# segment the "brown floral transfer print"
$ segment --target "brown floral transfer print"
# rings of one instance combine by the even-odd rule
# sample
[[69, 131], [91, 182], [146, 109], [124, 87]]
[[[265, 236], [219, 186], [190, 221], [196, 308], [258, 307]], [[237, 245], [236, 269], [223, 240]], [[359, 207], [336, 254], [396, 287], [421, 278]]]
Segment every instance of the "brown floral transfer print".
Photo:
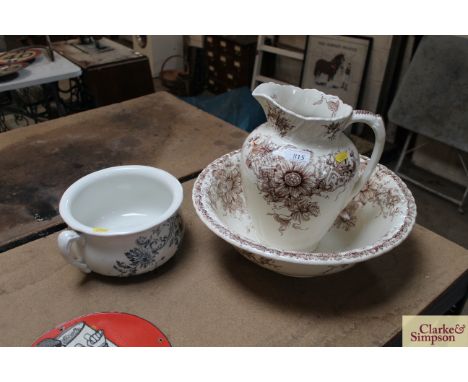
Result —
[[268, 258], [254, 254], [245, 250], [238, 248], [237, 250], [246, 258], [255, 263], [261, 266], [266, 267], [271, 269], [272, 268], [278, 270], [282, 267], [278, 265], [274, 259]]
[[[370, 180], [339, 215], [334, 223], [334, 227], [347, 231], [354, 227], [355, 227], [357, 219], [357, 211], [368, 204], [378, 208], [379, 214], [385, 218], [392, 218], [401, 213], [400, 207], [403, 203], [401, 197], [396, 189], [389, 187], [385, 187], [385, 174], [381, 172], [376, 171], [372, 176]], [[364, 170], [366, 166], [362, 166], [361, 174]]]
[[266, 200], [273, 202], [285, 199], [297, 198], [313, 194], [313, 188], [317, 186], [313, 178], [313, 174], [311, 170], [307, 169], [307, 165], [303, 165], [296, 162], [292, 162], [280, 157], [276, 159], [275, 168], [260, 169], [260, 175], [258, 187], [260, 191], [265, 193]]
[[327, 105], [327, 108], [332, 112], [331, 117], [333, 118], [336, 114], [340, 107], [340, 100], [336, 98], [326, 99], [325, 98], [323, 94], [322, 94], [320, 99], [311, 104], [315, 106], [320, 105], [325, 101]]
[[339, 132], [343, 131], [346, 126], [347, 126], [351, 119], [351, 115], [350, 114], [347, 118], [334, 122], [330, 122], [329, 124], [323, 125], [322, 126], [326, 129], [325, 133], [325, 137], [329, 139], [330, 140], [334, 140]]
[[219, 162], [213, 171], [214, 181], [208, 195], [211, 204], [213, 208], [216, 208], [219, 200], [225, 215], [228, 213], [243, 212], [244, 208], [243, 201], [241, 196], [242, 192], [241, 176], [239, 167], [227, 158], [224, 160]]
[[353, 199], [347, 206], [339, 215], [336, 219], [333, 226], [339, 229], [343, 229], [347, 231], [356, 226], [357, 218], [357, 211], [362, 207], [360, 203], [356, 202]]
[[339, 109], [340, 105], [340, 103], [339, 99], [331, 99], [326, 101], [328, 109], [332, 112], [332, 118], [334, 117]]
[[317, 105], [321, 105], [322, 104], [324, 100], [324, 96], [322, 95], [321, 94], [321, 98], [318, 100], [312, 103], [312, 105], [317, 106]]
[[285, 112], [279, 108], [273, 105], [268, 104], [267, 120], [273, 125], [280, 135], [283, 138], [288, 132], [294, 128], [294, 126], [288, 119]]
[[330, 140], [334, 140], [335, 139], [338, 132], [340, 132], [341, 127], [341, 123], [339, 122], [333, 122], [327, 125], [321, 125], [326, 128], [326, 134], [325, 132], [326, 137]]
[[357, 161], [352, 152], [349, 154], [349, 158], [339, 163], [335, 159], [336, 152], [318, 157], [310, 150], [310, 160], [307, 164], [290, 161], [273, 152], [281, 147], [270, 142], [268, 138], [263, 139], [258, 135], [254, 135], [248, 142], [250, 150], [246, 160], [246, 166], [253, 171], [257, 179], [257, 187], [267, 204], [273, 207], [274, 213], [269, 213], [279, 224], [279, 231], [281, 235], [287, 228], [302, 229], [302, 223], [320, 215], [320, 209], [318, 203], [312, 199], [319, 196], [328, 197], [327, 193], [331, 193], [347, 184], [354, 175], [357, 169]]
[[266, 142], [261, 140], [259, 135], [254, 135], [248, 138], [247, 142], [250, 147], [250, 151], [248, 156], [246, 159], [246, 164], [249, 169], [254, 165], [253, 160], [266, 156], [270, 154], [278, 148], [278, 146], [273, 144], [270, 142]]
[[[414, 198], [404, 182], [395, 174], [387, 168], [379, 164], [373, 176], [380, 172], [387, 185], [398, 190], [402, 203], [401, 207], [403, 221], [397, 225], [391, 235], [381, 239], [367, 247], [338, 252], [308, 252], [288, 251], [271, 248], [250, 239], [235, 232], [216, 218], [216, 212], [212, 210], [212, 203], [207, 196], [212, 188], [213, 176], [213, 167], [218, 168], [219, 161], [233, 161], [237, 167], [240, 156], [240, 150], [236, 150], [220, 158], [202, 171], [195, 183], [193, 191], [194, 205], [198, 214], [202, 216], [209, 228], [218, 235], [226, 240], [235, 242], [237, 248], [249, 251], [253, 249], [261, 252], [263, 257], [273, 256], [287, 259], [300, 259], [306, 261], [326, 261], [330, 260], [339, 261], [345, 260], [362, 261], [381, 255], [401, 243], [410, 233], [415, 223], [417, 210]], [[361, 165], [367, 162], [368, 158], [362, 157]]]

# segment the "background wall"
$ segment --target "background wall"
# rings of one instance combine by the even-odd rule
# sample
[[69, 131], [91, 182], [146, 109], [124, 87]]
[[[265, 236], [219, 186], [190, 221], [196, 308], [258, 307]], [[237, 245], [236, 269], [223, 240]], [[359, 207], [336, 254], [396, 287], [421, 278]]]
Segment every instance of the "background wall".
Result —
[[[362, 87], [362, 101], [360, 107], [367, 110], [376, 112], [381, 86], [384, 78], [385, 70], [392, 41], [392, 36], [379, 36], [369, 35], [373, 40], [367, 71]], [[284, 81], [299, 85], [300, 74], [302, 63], [296, 60], [291, 59], [279, 56], [276, 63], [276, 76]], [[304, 49], [306, 40], [306, 36], [279, 36], [279, 43], [287, 45], [297, 49]]]
[[375, 36], [369, 35], [373, 40], [369, 63], [364, 83], [362, 89], [363, 89], [361, 107], [363, 109], [375, 112], [377, 107], [378, 101], [387, 63], [392, 41], [392, 36]]
[[6, 44], [5, 39], [3, 35], [1, 35], [0, 38], [0, 51], [6, 50]]

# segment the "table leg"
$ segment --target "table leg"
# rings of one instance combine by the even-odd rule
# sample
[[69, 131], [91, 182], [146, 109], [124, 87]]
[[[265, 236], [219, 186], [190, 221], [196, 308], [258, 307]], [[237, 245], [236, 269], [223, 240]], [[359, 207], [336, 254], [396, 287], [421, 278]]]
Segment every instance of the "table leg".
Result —
[[52, 96], [56, 105], [57, 109], [58, 116], [62, 116], [66, 115], [66, 112], [64, 106], [60, 97], [59, 94], [58, 82], [54, 82], [56, 83], [51, 84], [51, 88]]
[[6, 123], [4, 112], [0, 111], [0, 133], [3, 132], [8, 131], [9, 129]]
[[5, 110], [5, 109], [11, 102], [11, 96], [9, 92], [3, 92], [5, 93], [0, 93], [1, 100], [0, 105], [0, 133], [9, 130], [9, 129], [6, 123]]
[[48, 84], [42, 85], [44, 92], [44, 97], [46, 101], [46, 107], [48, 111], [49, 119], [51, 119], [50, 110], [51, 110], [50, 105], [49, 98], [54, 102], [56, 106], [57, 116], [61, 117], [62, 116], [67, 115], [62, 101], [59, 94], [58, 82]]

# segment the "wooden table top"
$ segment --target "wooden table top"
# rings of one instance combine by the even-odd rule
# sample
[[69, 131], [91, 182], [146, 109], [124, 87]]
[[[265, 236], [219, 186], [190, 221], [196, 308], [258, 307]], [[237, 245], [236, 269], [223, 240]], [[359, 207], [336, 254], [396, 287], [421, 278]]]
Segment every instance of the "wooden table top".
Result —
[[261, 268], [245, 259], [228, 244], [210, 232], [197, 217], [191, 201], [192, 181], [184, 183], [184, 199], [182, 213], [186, 226], [186, 235], [179, 251], [167, 264], [148, 274], [126, 279], [105, 277], [94, 274], [86, 275], [65, 262], [59, 253], [56, 243], [57, 233], [0, 254], [0, 346], [28, 346], [42, 334], [60, 323], [88, 313], [103, 311], [112, 311], [132, 313], [151, 321], [165, 333], [173, 346], [247, 345], [320, 346], [339, 345], [372, 346], [385, 344], [401, 331], [401, 315], [414, 315], [428, 311], [445, 293], [450, 293], [456, 283], [466, 290], [468, 274], [468, 250], [453, 243], [418, 225], [404, 242], [394, 250], [375, 259], [359, 264], [344, 272], [319, 278], [303, 279], [286, 277]]
[[0, 252], [22, 238], [50, 228], [62, 222], [57, 214], [60, 197], [67, 187], [81, 177], [91, 172], [115, 165], [138, 164], [162, 168], [179, 178], [185, 178], [197, 173], [213, 160], [228, 152], [241, 147], [247, 133], [188, 104], [165, 92], [159, 92], [128, 101], [80, 113], [0, 134], [0, 242]]

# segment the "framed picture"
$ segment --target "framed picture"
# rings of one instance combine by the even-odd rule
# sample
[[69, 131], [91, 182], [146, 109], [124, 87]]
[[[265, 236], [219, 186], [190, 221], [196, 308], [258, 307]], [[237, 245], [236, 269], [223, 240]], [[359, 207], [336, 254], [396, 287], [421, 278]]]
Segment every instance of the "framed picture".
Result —
[[372, 44], [372, 38], [357, 36], [309, 36], [304, 63], [302, 83], [301, 84], [302, 88], [314, 88], [324, 92], [324, 93], [336, 95], [344, 102], [350, 105], [354, 108], [359, 106], [361, 91], [361, 86], [365, 76]]

